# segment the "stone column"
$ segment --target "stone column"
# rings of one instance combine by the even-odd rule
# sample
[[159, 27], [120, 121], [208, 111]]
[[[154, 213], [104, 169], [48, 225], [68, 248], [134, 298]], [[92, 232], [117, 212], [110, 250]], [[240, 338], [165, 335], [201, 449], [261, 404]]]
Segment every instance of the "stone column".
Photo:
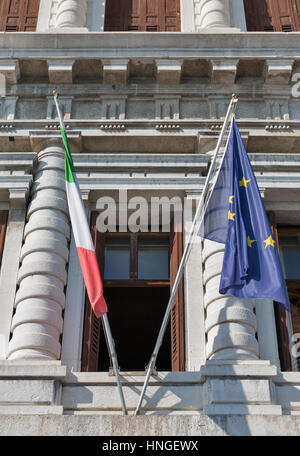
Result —
[[87, 0], [59, 0], [57, 7], [56, 20], [56, 28], [84, 28], [86, 24]]
[[206, 313], [207, 354], [206, 352], [207, 359], [221, 359], [225, 360], [248, 359], [258, 359], [259, 355], [258, 343], [255, 336], [256, 332], [256, 317], [254, 311], [253, 302], [246, 300], [241, 300], [231, 296], [220, 295], [218, 291], [222, 266], [224, 250], [223, 244], [216, 243], [208, 240], [204, 240], [203, 249], [203, 259], [204, 271], [203, 275], [204, 285], [204, 302]]
[[200, 6], [199, 16], [197, 22], [198, 27], [203, 28], [225, 28], [230, 27], [230, 21], [229, 0], [200, 0]]
[[12, 338], [9, 343], [8, 354], [9, 359], [31, 358], [48, 359], [56, 360], [60, 358], [61, 346], [61, 338], [63, 323], [62, 312], [65, 304], [66, 266], [68, 259], [68, 247], [69, 233], [68, 212], [65, 189], [64, 168], [64, 150], [59, 140], [53, 139], [43, 143], [37, 156], [38, 160], [31, 192], [31, 200], [28, 208], [27, 217], [24, 233], [24, 242], [21, 252], [20, 260], [21, 264], [18, 275], [18, 289], [15, 302], [16, 309], [12, 322]]

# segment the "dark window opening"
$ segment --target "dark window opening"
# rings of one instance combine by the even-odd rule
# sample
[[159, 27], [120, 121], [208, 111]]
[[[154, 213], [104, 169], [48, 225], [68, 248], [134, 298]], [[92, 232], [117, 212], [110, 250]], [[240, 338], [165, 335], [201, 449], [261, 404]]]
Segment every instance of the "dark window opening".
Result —
[[299, 359], [292, 359], [291, 334], [300, 333], [300, 269], [298, 265], [300, 264], [300, 227], [277, 227], [275, 214], [271, 211], [269, 218], [273, 234], [279, 251], [283, 272], [285, 278], [290, 301], [291, 313], [287, 312], [280, 303], [274, 302], [274, 308], [277, 336], [280, 365], [282, 371], [291, 371], [296, 369], [300, 370], [300, 366]]
[[[169, 287], [153, 287], [104, 287], [105, 298], [109, 307], [109, 313], [108, 315], [112, 333], [114, 338], [119, 365], [121, 371], [144, 371], [151, 357], [170, 294]], [[157, 359], [156, 366], [157, 370], [164, 371], [171, 371], [171, 355], [170, 324], [169, 324]], [[105, 341], [100, 339], [100, 344], [98, 366], [99, 371], [109, 371], [110, 363], [107, 347]], [[102, 330], [102, 338], [104, 334]]]
[[180, 31], [180, 0], [106, 0], [104, 31], [109, 31], [162, 32], [173, 32]]
[[244, 4], [247, 27], [247, 31], [266, 31], [285, 32], [300, 31], [300, 0], [244, 0]]
[[[96, 228], [96, 219], [98, 214], [94, 212], [92, 219], [92, 231], [104, 285], [104, 294], [108, 307], [108, 317], [114, 339], [119, 365], [121, 371], [144, 371], [149, 361], [155, 345], [163, 319], [182, 254], [182, 232], [174, 232], [173, 228], [170, 233], [99, 233]], [[159, 353], [156, 364], [156, 369], [162, 371], [177, 371], [184, 370], [184, 336], [183, 305], [183, 284], [181, 283], [172, 309], [171, 316]], [[82, 371], [108, 371], [111, 365], [103, 328], [99, 319], [95, 318], [87, 298], [86, 301], [84, 331], [82, 355]]]
[[[283, 227], [278, 229], [279, 235], [280, 256], [289, 296], [291, 309], [291, 316], [290, 314], [292, 329], [292, 334], [300, 334], [300, 228], [285, 228]], [[296, 364], [300, 372], [300, 357], [297, 357], [294, 363], [294, 367]]]

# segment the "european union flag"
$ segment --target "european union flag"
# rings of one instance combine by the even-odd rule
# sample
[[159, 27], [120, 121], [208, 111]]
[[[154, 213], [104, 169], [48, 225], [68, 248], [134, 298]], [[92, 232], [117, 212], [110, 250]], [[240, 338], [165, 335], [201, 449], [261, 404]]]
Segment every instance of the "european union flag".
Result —
[[277, 248], [263, 204], [255, 177], [234, 118], [227, 147], [217, 180], [207, 205], [199, 234], [205, 238], [225, 244], [225, 250], [219, 292], [246, 299], [270, 299], [280, 303], [289, 311], [289, 299]]

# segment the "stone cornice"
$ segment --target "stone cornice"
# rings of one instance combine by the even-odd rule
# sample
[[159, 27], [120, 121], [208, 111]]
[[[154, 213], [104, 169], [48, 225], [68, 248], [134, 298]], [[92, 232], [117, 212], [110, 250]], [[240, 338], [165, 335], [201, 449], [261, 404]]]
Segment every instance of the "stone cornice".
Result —
[[[136, 189], [143, 190], [185, 190], [201, 192], [204, 185], [206, 173], [210, 158], [204, 154], [195, 155], [173, 154], [169, 156], [158, 154], [81, 154], [74, 154], [73, 159], [81, 191], [94, 190]], [[263, 191], [274, 188], [289, 188], [300, 189], [300, 177], [298, 171], [300, 163], [300, 154], [273, 154], [269, 156], [265, 154], [248, 154], [255, 171], [259, 188]], [[261, 172], [268, 172], [262, 175]], [[286, 174], [287, 169], [290, 173]]]
[[[175, 121], [159, 122], [155, 120], [125, 120], [120, 123], [123, 129], [111, 128], [112, 124], [118, 126], [118, 122], [95, 120], [68, 120], [68, 135], [73, 153], [82, 151], [91, 153], [96, 152], [110, 153], [114, 152], [135, 153], [145, 152], [164, 153], [205, 153], [213, 149], [220, 133], [220, 120], [184, 120], [180, 119]], [[248, 153], [263, 153], [266, 149], [276, 154], [281, 153], [297, 153], [300, 149], [300, 121], [274, 121], [257, 120], [238, 120], [238, 124], [247, 149]], [[0, 129], [0, 149], [7, 153], [16, 151], [17, 141], [22, 141], [28, 151], [39, 151], [45, 141], [57, 141], [61, 143], [60, 131], [56, 128], [46, 128], [50, 122], [55, 126], [56, 122], [23, 120], [12, 120], [10, 129]], [[147, 148], [138, 145], [142, 139], [147, 141]], [[169, 128], [157, 128], [158, 124], [165, 125]], [[106, 129], [101, 126], [106, 124], [111, 127]], [[266, 127], [272, 124], [272, 128]]]
[[179, 169], [182, 173], [185, 170], [191, 169], [201, 171], [205, 171], [208, 165], [209, 157], [205, 155], [186, 154], [172, 154], [168, 155], [154, 154], [113, 154], [73, 154], [73, 160], [77, 170], [78, 171], [85, 168], [91, 168], [94, 172], [98, 172], [104, 169], [118, 169], [123, 168], [136, 169], [158, 169], [168, 171], [168, 169]]
[[[34, 131], [29, 131], [30, 142], [33, 150], [36, 152], [38, 152], [48, 145], [54, 144], [58, 144], [62, 146], [62, 142], [61, 135], [59, 130], [51, 131], [36, 130]], [[81, 132], [72, 131], [68, 133], [68, 137], [70, 144], [71, 148], [75, 146], [75, 151], [81, 150]]]
[[92, 57], [116, 57], [116, 49], [118, 49], [118, 58], [123, 58], [135, 56], [165, 57], [167, 52], [168, 57], [196, 56], [209, 58], [218, 57], [224, 58], [226, 51], [228, 58], [245, 56], [265, 58], [288, 59], [300, 57], [300, 33], [248, 33], [244, 32], [232, 33], [229, 28], [229, 32], [206, 31], [204, 30], [198, 33], [155, 33], [109, 32], [99, 33], [95, 32], [83, 33], [69, 32], [59, 33], [55, 32], [47, 33], [24, 33], [20, 32], [0, 33], [0, 58], [13, 58], [32, 57], [41, 58], [41, 48], [43, 52], [43, 58], [67, 58], [81, 57], [85, 58]]

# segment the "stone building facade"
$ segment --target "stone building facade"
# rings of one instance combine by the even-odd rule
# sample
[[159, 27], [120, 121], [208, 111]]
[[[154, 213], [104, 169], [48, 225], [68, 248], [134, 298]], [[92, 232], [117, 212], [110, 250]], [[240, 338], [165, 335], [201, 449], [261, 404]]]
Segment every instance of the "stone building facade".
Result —
[[[300, 377], [298, 356], [300, 335], [300, 105], [300, 50], [300, 1], [186, 0], [149, 1], [109, 0], [4, 0], [0, 9], [0, 306], [0, 435], [297, 435], [300, 431]], [[280, 250], [292, 306], [291, 314], [286, 314], [279, 305], [270, 301], [245, 301], [219, 295], [218, 287], [223, 255], [223, 246], [207, 241], [194, 244], [185, 272], [155, 372], [148, 387], [140, 416], [133, 416], [144, 379], [144, 368], [150, 357], [192, 217], [192, 210], [199, 197], [232, 93], [239, 95], [236, 117]], [[58, 92], [78, 178], [104, 278], [105, 289], [129, 415], [123, 417], [114, 375], [111, 371], [101, 324], [90, 312], [68, 216], [64, 179], [64, 153], [52, 93], [55, 88]], [[139, 234], [123, 230], [119, 236], [99, 233], [97, 222], [99, 214], [115, 201], [117, 227], [125, 213], [130, 217], [141, 200], [150, 204], [154, 197], [164, 204], [180, 201], [182, 230], [175, 233], [174, 223], [163, 233], [159, 223], [154, 234], [143, 228]]]

